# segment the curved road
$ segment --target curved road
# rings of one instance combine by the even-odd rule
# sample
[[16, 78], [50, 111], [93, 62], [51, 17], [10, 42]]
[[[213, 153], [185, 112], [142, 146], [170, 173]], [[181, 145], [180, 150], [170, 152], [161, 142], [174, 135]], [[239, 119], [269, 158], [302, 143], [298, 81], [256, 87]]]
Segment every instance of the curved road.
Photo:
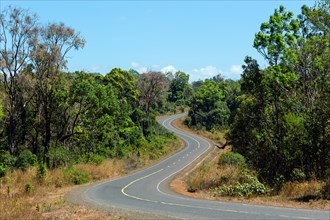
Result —
[[[100, 207], [105, 210], [109, 209], [118, 209], [131, 212], [151, 214], [160, 218], [199, 219], [326, 219], [330, 219], [329, 211], [323, 211], [275, 207], [264, 206], [225, 202], [202, 200], [189, 198], [171, 191], [169, 184], [174, 175], [178, 174], [183, 169], [191, 164], [198, 158], [211, 148], [210, 143], [203, 139], [194, 135], [186, 133], [175, 128], [170, 123], [178, 118], [183, 116], [183, 113], [178, 115], [170, 116], [158, 120], [163, 126], [183, 139], [185, 143], [185, 148], [181, 151], [161, 162], [153, 166], [122, 178], [85, 187], [85, 189], [79, 192], [79, 200], [83, 200], [90, 205]], [[68, 196], [69, 200], [73, 202], [80, 203], [73, 199], [72, 196]]]

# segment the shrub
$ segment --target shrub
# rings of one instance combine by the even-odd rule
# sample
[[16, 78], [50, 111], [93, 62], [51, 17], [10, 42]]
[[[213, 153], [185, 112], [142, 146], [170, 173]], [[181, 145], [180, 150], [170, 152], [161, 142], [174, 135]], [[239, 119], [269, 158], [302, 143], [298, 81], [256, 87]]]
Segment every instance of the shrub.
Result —
[[48, 173], [46, 165], [44, 163], [40, 163], [37, 170], [37, 174], [36, 176], [39, 181], [43, 181], [45, 180], [47, 176], [47, 171]]
[[25, 191], [27, 194], [31, 194], [33, 190], [33, 185], [31, 183], [27, 183], [26, 185], [25, 183]]
[[25, 170], [31, 166], [35, 166], [37, 163], [37, 156], [33, 154], [30, 150], [25, 149], [25, 150], [22, 151], [17, 158], [15, 166], [20, 169]]
[[321, 191], [321, 196], [323, 199], [330, 200], [330, 178], [328, 178], [326, 182]]
[[61, 166], [66, 166], [72, 159], [71, 152], [64, 146], [55, 142], [51, 142], [50, 147], [50, 149], [47, 156], [48, 156], [50, 163], [50, 168], [57, 168]]
[[267, 190], [265, 186], [261, 183], [260, 183], [256, 177], [250, 176], [250, 181], [252, 182], [246, 183], [241, 183], [237, 182], [236, 184], [228, 186], [226, 185], [219, 187], [214, 189], [213, 194], [216, 196], [246, 196], [259, 195], [263, 195], [267, 193]]
[[302, 171], [300, 169], [294, 168], [292, 171], [291, 175], [291, 179], [296, 182], [303, 182], [306, 178], [306, 174]]
[[69, 169], [67, 169], [65, 173], [70, 179], [71, 182], [77, 185], [83, 184], [89, 182], [91, 178], [89, 173], [85, 172], [87, 171], [78, 170], [71, 168]]
[[0, 165], [1, 165], [5, 168], [11, 168], [15, 165], [16, 159], [14, 156], [10, 155], [9, 151], [1, 150], [0, 151]]
[[55, 181], [55, 186], [56, 188], [60, 188], [63, 187], [64, 183], [64, 182], [63, 178], [59, 177], [57, 177]]
[[92, 154], [92, 153], [88, 155], [88, 162], [96, 165], [100, 165], [104, 160], [104, 157], [98, 154]]
[[4, 176], [5, 176], [5, 174], [7, 170], [3, 165], [0, 165], [0, 178]]
[[248, 168], [247, 167], [247, 166], [245, 158], [240, 154], [232, 152], [227, 152], [229, 153], [226, 153], [219, 158], [218, 165], [225, 165], [236, 166], [242, 169]]

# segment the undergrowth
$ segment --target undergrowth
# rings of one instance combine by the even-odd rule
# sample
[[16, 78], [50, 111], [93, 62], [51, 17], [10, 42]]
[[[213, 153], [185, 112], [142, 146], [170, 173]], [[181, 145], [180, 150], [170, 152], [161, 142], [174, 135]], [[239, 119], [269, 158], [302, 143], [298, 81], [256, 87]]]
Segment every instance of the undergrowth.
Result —
[[[0, 179], [0, 196], [1, 200], [0, 205], [0, 219], [41, 219], [53, 212], [55, 213], [64, 206], [68, 206], [67, 210], [73, 210], [65, 202], [62, 196], [57, 199], [49, 200], [52, 195], [66, 191], [76, 184], [83, 184], [89, 182], [116, 177], [127, 173], [131, 169], [128, 169], [131, 162], [135, 163], [135, 168], [149, 164], [155, 160], [168, 153], [178, 149], [179, 145], [176, 139], [159, 140], [156, 147], [160, 150], [158, 152], [156, 148], [141, 150], [137, 156], [133, 159], [105, 159], [102, 157], [91, 155], [86, 159], [86, 163], [75, 164], [69, 164], [52, 169], [47, 169], [43, 163], [36, 166], [30, 166], [25, 169], [14, 169], [5, 173]], [[64, 214], [67, 215], [76, 217], [76, 212]], [[166, 146], [160, 148], [161, 143]], [[72, 217], [65, 217], [69, 219]]]

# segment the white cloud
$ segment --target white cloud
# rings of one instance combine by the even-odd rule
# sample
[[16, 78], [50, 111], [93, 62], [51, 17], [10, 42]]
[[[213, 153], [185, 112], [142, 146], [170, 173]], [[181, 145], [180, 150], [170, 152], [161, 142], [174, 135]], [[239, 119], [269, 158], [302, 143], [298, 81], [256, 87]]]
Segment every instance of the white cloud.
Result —
[[135, 68], [140, 66], [140, 64], [136, 62], [132, 61], [134, 62], [131, 62], [131, 67]]
[[207, 79], [217, 75], [222, 72], [216, 67], [209, 65], [205, 67], [203, 67], [198, 69], [198, 68], [193, 69], [191, 73], [190, 74], [190, 81], [194, 81]]
[[230, 73], [237, 74], [241, 74], [243, 70], [241, 66], [242, 65], [232, 65], [230, 68]]
[[234, 80], [238, 80], [240, 78], [243, 71], [243, 70], [241, 66], [242, 65], [237, 65], [235, 64], [231, 66], [228, 72], [228, 73], [225, 74], [226, 78], [229, 78]]
[[144, 66], [139, 63], [133, 61], [132, 63], [131, 61], [131, 67], [140, 73], [144, 73], [148, 71], [148, 68]]
[[162, 73], [166, 73], [170, 72], [174, 74], [178, 71], [174, 66], [170, 65], [164, 67], [160, 70]]

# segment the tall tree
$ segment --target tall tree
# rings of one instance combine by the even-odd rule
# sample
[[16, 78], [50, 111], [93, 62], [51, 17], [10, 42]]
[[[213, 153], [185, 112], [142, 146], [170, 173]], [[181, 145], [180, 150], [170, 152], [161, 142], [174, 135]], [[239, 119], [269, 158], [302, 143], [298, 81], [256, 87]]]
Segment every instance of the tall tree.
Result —
[[15, 143], [15, 139], [17, 127], [17, 116], [18, 112], [17, 101], [18, 77], [22, 70], [27, 66], [31, 49], [36, 44], [36, 37], [38, 33], [37, 23], [37, 19], [36, 15], [27, 13], [28, 11], [18, 8], [14, 8], [10, 7], [9, 9], [1, 12], [0, 19], [0, 68], [2, 76], [1, 81], [4, 87], [7, 101], [5, 103], [4, 109], [8, 118], [5, 119], [6, 121], [7, 147], [11, 154], [15, 153], [17, 146]]
[[227, 125], [230, 113], [227, 105], [224, 101], [224, 95], [218, 84], [212, 80], [206, 80], [200, 87], [192, 96], [189, 104], [190, 108], [188, 115], [189, 116], [188, 123], [193, 126], [202, 126], [209, 130], [213, 128], [218, 128]]
[[35, 93], [37, 114], [39, 119], [36, 123], [40, 125], [38, 127], [42, 129], [42, 145], [44, 148], [44, 159], [48, 162], [47, 157], [46, 156], [49, 150], [49, 146], [52, 136], [52, 125], [56, 117], [53, 110], [55, 109], [58, 104], [56, 101], [56, 91], [61, 87], [60, 78], [61, 72], [60, 74], [61, 69], [66, 68], [66, 56], [71, 49], [78, 49], [83, 47], [85, 43], [84, 39], [70, 27], [66, 27], [63, 23], [52, 23], [40, 29], [40, 34], [38, 44], [35, 46], [31, 57], [35, 68], [36, 86]]
[[169, 98], [168, 96], [169, 101], [174, 102], [176, 102], [180, 100], [184, 102], [186, 100], [190, 97], [192, 93], [192, 89], [189, 83], [189, 75], [181, 71], [179, 71], [175, 73], [175, 75], [174, 79], [170, 82], [169, 89]]
[[137, 84], [140, 95], [139, 99], [139, 103], [141, 107], [141, 108], [145, 113], [146, 120], [143, 124], [143, 127], [144, 133], [150, 122], [150, 115], [152, 108], [157, 109], [157, 107], [162, 106], [162, 105], [165, 100], [166, 95], [166, 91], [168, 87], [168, 82], [165, 75], [159, 72], [149, 72], [151, 73], [147, 73], [141, 74]]

